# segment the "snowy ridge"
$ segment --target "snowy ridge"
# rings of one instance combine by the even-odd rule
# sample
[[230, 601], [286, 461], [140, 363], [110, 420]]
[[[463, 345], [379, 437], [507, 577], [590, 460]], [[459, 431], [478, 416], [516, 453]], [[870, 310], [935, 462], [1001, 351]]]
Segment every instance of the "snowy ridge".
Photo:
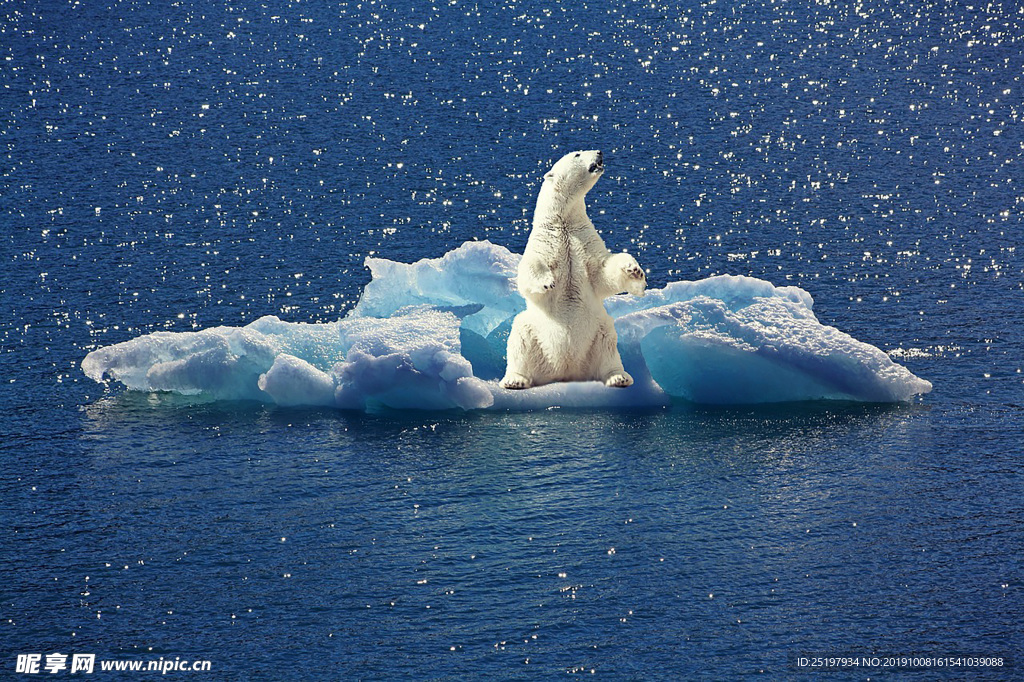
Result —
[[596, 382], [564, 383], [523, 391], [503, 391], [495, 380], [503, 373], [505, 345], [512, 318], [525, 306], [513, 283], [519, 256], [500, 246], [485, 242], [468, 242], [440, 258], [404, 264], [377, 258], [366, 259], [373, 277], [357, 305], [343, 320], [325, 324], [288, 323], [270, 315], [243, 327], [218, 327], [195, 332], [158, 332], [93, 351], [81, 363], [86, 374], [98, 382], [113, 378], [133, 390], [202, 394], [221, 399], [248, 399], [283, 405], [333, 406], [348, 409], [539, 409], [553, 406], [576, 407], [650, 406], [667, 404], [674, 398], [709, 404], [740, 404], [827, 399], [891, 402], [906, 401], [933, 388], [880, 350], [816, 320], [811, 295], [797, 287], [778, 287], [750, 277], [720, 276], [694, 282], [674, 282], [641, 298], [620, 295], [605, 302], [616, 323], [624, 365], [637, 381], [630, 389], [609, 389]]

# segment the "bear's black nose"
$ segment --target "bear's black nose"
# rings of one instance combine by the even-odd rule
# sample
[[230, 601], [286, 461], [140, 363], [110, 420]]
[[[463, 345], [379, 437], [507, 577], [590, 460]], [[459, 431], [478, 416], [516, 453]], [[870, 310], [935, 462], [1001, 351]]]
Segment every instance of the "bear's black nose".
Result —
[[597, 151], [596, 160], [596, 161], [598, 165], [602, 165], [603, 163], [603, 154], [601, 151]]

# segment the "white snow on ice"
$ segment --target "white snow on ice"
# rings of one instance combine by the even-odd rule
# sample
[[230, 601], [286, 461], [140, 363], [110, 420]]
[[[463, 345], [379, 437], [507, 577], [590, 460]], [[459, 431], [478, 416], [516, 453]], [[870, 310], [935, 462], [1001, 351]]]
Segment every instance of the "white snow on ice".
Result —
[[811, 295], [797, 287], [779, 287], [755, 278], [725, 275], [694, 282], [674, 282], [641, 298], [616, 295], [605, 302], [616, 323], [622, 359], [637, 383], [628, 389], [607, 388], [597, 382], [562, 383], [521, 391], [502, 390], [497, 383], [504, 371], [505, 346], [512, 318], [525, 307], [514, 281], [519, 256], [500, 246], [482, 241], [468, 242], [439, 258], [405, 264], [378, 258], [367, 258], [372, 277], [356, 307], [339, 321], [325, 324], [290, 323], [268, 315], [244, 327], [217, 327], [195, 332], [158, 332], [93, 351], [82, 362], [84, 372], [96, 381], [116, 380], [133, 390], [199, 394], [220, 399], [249, 399], [284, 405], [331, 406], [352, 409], [541, 409], [554, 406], [573, 407], [650, 406], [668, 404], [674, 398], [703, 404], [742, 404], [829, 399], [881, 402], [904, 402], [933, 388], [880, 350], [816, 320]]

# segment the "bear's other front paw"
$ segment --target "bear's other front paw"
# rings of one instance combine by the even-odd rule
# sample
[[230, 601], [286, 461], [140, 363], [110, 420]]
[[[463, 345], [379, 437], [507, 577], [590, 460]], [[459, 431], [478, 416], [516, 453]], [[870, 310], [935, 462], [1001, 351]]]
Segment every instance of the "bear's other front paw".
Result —
[[624, 388], [632, 385], [633, 381], [632, 377], [624, 371], [617, 371], [610, 374], [605, 380], [605, 386], [612, 387]]
[[528, 388], [533, 384], [530, 380], [520, 374], [514, 373], [509, 373], [503, 378], [499, 384], [502, 388], [510, 390], [519, 390]]
[[554, 275], [546, 278], [538, 280], [529, 284], [526, 288], [527, 293], [538, 295], [544, 295], [555, 287], [555, 280]]

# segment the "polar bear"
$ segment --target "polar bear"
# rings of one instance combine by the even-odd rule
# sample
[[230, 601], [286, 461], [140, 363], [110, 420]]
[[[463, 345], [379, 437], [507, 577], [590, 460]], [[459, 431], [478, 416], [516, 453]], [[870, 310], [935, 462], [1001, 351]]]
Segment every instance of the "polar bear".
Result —
[[602, 151], [591, 150], [570, 153], [561, 158], [545, 176], [536, 205], [532, 229], [517, 275], [518, 290], [526, 300], [527, 308], [514, 319], [507, 345], [507, 372], [499, 384], [506, 389], [521, 389], [562, 381], [601, 381], [612, 387], [628, 387], [634, 381], [624, 370], [617, 346], [617, 337], [613, 320], [604, 307], [603, 298], [624, 292], [643, 297], [646, 284], [645, 274], [633, 257], [625, 253], [610, 254], [586, 212], [585, 197], [604, 171]]

